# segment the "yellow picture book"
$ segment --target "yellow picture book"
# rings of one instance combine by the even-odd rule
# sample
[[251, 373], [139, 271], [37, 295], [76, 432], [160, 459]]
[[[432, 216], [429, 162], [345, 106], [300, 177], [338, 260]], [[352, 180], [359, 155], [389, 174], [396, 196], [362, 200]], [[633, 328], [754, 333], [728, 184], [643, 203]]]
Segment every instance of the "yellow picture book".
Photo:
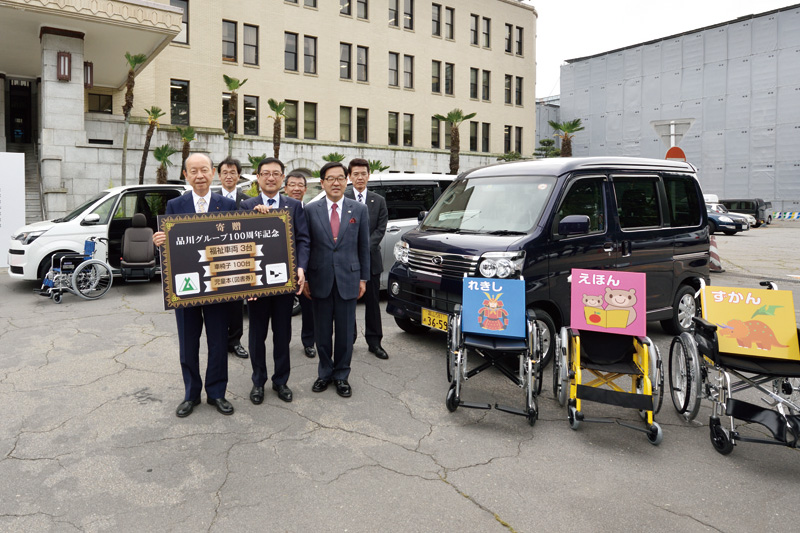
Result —
[[585, 306], [584, 311], [586, 323], [594, 326], [606, 328], [618, 328], [625, 329], [628, 324], [629, 310], [605, 310], [600, 308]]

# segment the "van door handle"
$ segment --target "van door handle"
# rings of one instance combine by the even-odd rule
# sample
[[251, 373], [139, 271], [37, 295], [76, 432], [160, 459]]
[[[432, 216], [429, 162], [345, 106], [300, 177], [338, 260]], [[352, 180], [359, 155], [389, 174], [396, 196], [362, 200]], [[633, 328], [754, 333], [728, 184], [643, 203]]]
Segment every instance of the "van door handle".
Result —
[[389, 226], [386, 231], [393, 234], [401, 231], [401, 228], [397, 226]]
[[621, 244], [621, 254], [623, 257], [627, 257], [631, 255], [631, 242], [629, 241], [623, 241]]
[[610, 254], [614, 251], [615, 247], [615, 243], [611, 242], [605, 242], [603, 246], [603, 251]]

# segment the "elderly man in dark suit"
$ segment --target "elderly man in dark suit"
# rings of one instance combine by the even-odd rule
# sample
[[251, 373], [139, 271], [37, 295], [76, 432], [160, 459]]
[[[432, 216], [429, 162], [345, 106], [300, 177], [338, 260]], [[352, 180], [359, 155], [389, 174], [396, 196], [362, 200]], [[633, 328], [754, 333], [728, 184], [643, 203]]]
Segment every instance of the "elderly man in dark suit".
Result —
[[[175, 414], [179, 417], [188, 417], [199, 403], [203, 384], [199, 367], [199, 349], [202, 330], [205, 324], [208, 350], [208, 359], [205, 378], [205, 387], [208, 403], [215, 406], [218, 411], [225, 415], [233, 414], [234, 408], [225, 398], [228, 378], [227, 341], [228, 319], [232, 303], [221, 303], [176, 309], [175, 313], [178, 331], [181, 366], [185, 388], [184, 400], [178, 407]], [[186, 180], [192, 187], [192, 191], [168, 202], [166, 208], [166, 214], [187, 214], [237, 210], [235, 202], [209, 191], [215, 172], [212, 160], [206, 154], [193, 154], [187, 158], [183, 172]], [[162, 246], [166, 240], [165, 232], [155, 232], [152, 239], [156, 246]]]
[[312, 387], [312, 392], [323, 392], [332, 381], [341, 397], [350, 397], [353, 392], [348, 381], [352, 355], [356, 302], [366, 292], [366, 283], [370, 275], [369, 238], [369, 216], [366, 206], [344, 196], [347, 180], [347, 170], [340, 162], [330, 162], [320, 169], [321, 183], [327, 196], [306, 206], [305, 212], [311, 237], [311, 252], [309, 260], [308, 281], [305, 292], [312, 300], [315, 323], [315, 338], [319, 357], [318, 376]]
[[[252, 377], [253, 385], [250, 395], [251, 402], [257, 405], [262, 403], [264, 398], [264, 386], [268, 377], [265, 343], [270, 322], [272, 322], [273, 352], [274, 372], [272, 376], [272, 388], [281, 400], [291, 403], [293, 395], [287, 384], [290, 372], [290, 357], [289, 348], [291, 337], [291, 323], [294, 294], [283, 294], [250, 300], [248, 304], [249, 322], [249, 345], [253, 372]], [[302, 203], [279, 193], [284, 177], [284, 164], [276, 158], [266, 158], [259, 163], [257, 173], [261, 194], [242, 203], [240, 208], [246, 210], [253, 209], [263, 213], [273, 209], [287, 210], [291, 217], [291, 227], [295, 246], [298, 287], [297, 295], [301, 293], [305, 280], [305, 273], [309, 257], [309, 234]]]
[[348, 167], [349, 175], [353, 188], [345, 193], [346, 197], [353, 199], [367, 206], [369, 215], [370, 245], [370, 268], [371, 274], [366, 285], [366, 292], [364, 296], [365, 310], [365, 338], [370, 352], [380, 359], [388, 359], [388, 354], [381, 345], [382, 337], [382, 329], [380, 303], [380, 279], [383, 268], [383, 264], [380, 244], [385, 235], [388, 219], [388, 211], [385, 200], [381, 195], [367, 190], [367, 184], [370, 178], [369, 163], [366, 159], [355, 158], [351, 160]]
[[[218, 168], [218, 173], [222, 187], [221, 188], [220, 194], [225, 197], [235, 201], [237, 209], [239, 209], [241, 202], [251, 198], [238, 189], [238, 184], [241, 172], [241, 163], [236, 159], [229, 157], [219, 163]], [[228, 352], [233, 353], [236, 357], [247, 359], [248, 353], [242, 345], [241, 340], [243, 333], [243, 311], [244, 303], [240, 305], [232, 305], [231, 309], [230, 322], [228, 328]]]

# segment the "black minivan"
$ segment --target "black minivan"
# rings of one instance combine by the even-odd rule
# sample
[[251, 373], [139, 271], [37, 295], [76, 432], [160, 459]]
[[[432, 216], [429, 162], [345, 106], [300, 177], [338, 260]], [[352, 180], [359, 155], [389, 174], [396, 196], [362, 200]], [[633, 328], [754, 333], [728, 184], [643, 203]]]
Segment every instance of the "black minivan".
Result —
[[396, 262], [389, 273], [387, 310], [403, 330], [414, 333], [446, 328], [446, 317], [461, 300], [462, 275], [507, 278], [523, 274], [526, 286], [526, 305], [536, 310], [537, 320], [546, 327], [547, 361], [552, 357], [556, 332], [570, 320], [570, 273], [573, 268], [646, 272], [648, 320], [659, 320], [666, 331], [673, 334], [687, 330], [697, 309], [694, 295], [702, 280], [709, 283], [709, 244], [708, 221], [702, 193], [693, 165], [676, 161], [613, 157], [561, 158], [498, 164], [472, 170], [459, 176], [424, 217], [419, 227], [405, 234], [395, 248]]

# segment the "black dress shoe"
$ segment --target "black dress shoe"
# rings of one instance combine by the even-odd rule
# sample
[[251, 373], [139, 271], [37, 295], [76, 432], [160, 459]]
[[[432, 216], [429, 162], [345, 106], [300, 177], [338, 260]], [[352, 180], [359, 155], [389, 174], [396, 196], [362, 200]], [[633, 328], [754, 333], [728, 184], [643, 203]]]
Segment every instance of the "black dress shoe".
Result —
[[374, 354], [377, 358], [382, 359], [388, 359], [388, 353], [379, 345], [375, 346], [371, 346], [368, 348], [370, 352]]
[[292, 402], [292, 392], [290, 388], [285, 384], [278, 385], [274, 383], [272, 385], [272, 389], [277, 392], [278, 397], [285, 402]]
[[214, 399], [208, 398], [207, 403], [215, 406], [218, 412], [224, 415], [230, 415], [234, 413], [234, 408], [231, 403], [224, 398], [220, 398]]
[[352, 390], [347, 380], [335, 380], [334, 383], [336, 387], [336, 391], [339, 396], [347, 398], [351, 396]]
[[316, 350], [314, 346], [308, 346], [304, 347], [304, 352], [307, 357], [312, 358], [316, 357]]
[[331, 380], [321, 379], [323, 378], [318, 378], [314, 383], [312, 387], [312, 391], [316, 393], [322, 392], [326, 390]]
[[250, 395], [250, 399], [253, 404], [258, 405], [262, 403], [264, 398], [264, 387], [259, 387], [254, 385], [251, 390]]
[[249, 357], [248, 353], [244, 347], [240, 344], [236, 344], [235, 346], [229, 347], [228, 351], [233, 352], [235, 356], [241, 358], [245, 359]]
[[178, 407], [176, 411], [176, 416], [181, 418], [189, 416], [193, 412], [193, 408], [200, 404], [201, 400], [199, 399], [185, 401], [181, 403]]

